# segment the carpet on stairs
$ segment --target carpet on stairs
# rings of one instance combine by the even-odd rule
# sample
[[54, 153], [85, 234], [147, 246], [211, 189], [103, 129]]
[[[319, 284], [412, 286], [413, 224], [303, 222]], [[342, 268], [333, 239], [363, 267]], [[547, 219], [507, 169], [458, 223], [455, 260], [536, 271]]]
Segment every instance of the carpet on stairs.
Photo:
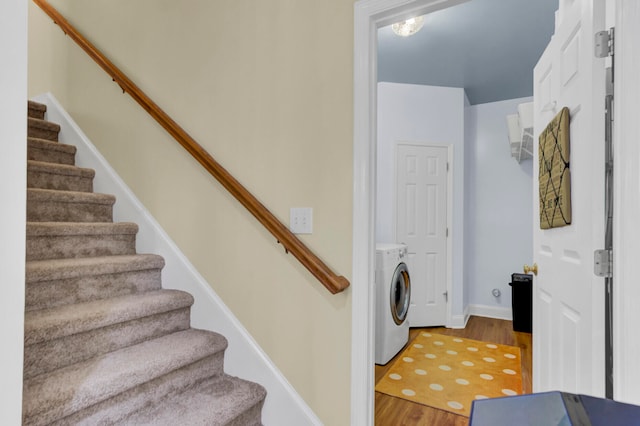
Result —
[[27, 425], [63, 424], [208, 425], [259, 425], [266, 392], [262, 386], [224, 373], [224, 355], [228, 341], [218, 333], [190, 328], [190, 309], [194, 299], [187, 292], [162, 289], [161, 273], [165, 261], [158, 255], [137, 253], [135, 242], [138, 226], [133, 223], [113, 223], [113, 206], [116, 200], [112, 195], [93, 193], [94, 170], [75, 166], [75, 146], [58, 142], [59, 125], [46, 120], [46, 106], [30, 101], [28, 107], [28, 128], [25, 351], [23, 402], [23, 423]]

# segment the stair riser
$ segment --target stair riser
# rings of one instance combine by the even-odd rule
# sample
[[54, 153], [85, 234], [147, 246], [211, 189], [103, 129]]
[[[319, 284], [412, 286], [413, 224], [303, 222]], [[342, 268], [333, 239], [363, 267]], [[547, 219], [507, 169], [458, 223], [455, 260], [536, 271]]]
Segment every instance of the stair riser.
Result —
[[71, 176], [67, 175], [27, 170], [27, 188], [31, 188], [48, 189], [70, 191], [85, 192], [93, 192], [93, 176], [89, 177], [79, 176]]
[[28, 108], [28, 117], [33, 118], [44, 120], [45, 116], [46, 109], [36, 108], [38, 107], [32, 108], [30, 105]]
[[264, 404], [264, 400], [262, 400], [257, 404], [256, 404], [244, 412], [229, 423], [224, 426], [238, 426], [257, 425], [261, 425], [261, 411]]
[[135, 234], [110, 234], [106, 235], [63, 235], [27, 236], [26, 243], [26, 261], [64, 258], [80, 258], [96, 256], [121, 255], [129, 255], [135, 253]]
[[24, 375], [25, 379], [82, 361], [86, 360], [92, 357], [140, 343], [146, 340], [189, 328], [190, 318], [190, 308], [185, 308], [158, 314], [66, 337], [31, 345], [25, 346], [24, 362]]
[[113, 222], [113, 210], [112, 205], [89, 203], [78, 203], [39, 201], [30, 200], [27, 205], [27, 221], [34, 222]]
[[36, 127], [29, 124], [28, 129], [27, 136], [30, 137], [48, 140], [53, 141], [58, 141], [58, 136], [59, 132], [49, 129]]
[[213, 426], [261, 426], [261, 411], [266, 395], [266, 389], [259, 385], [231, 376], [225, 374], [204, 380], [179, 395], [172, 395], [153, 406], [142, 409], [122, 420], [122, 424], [133, 425], [146, 425], [153, 426], [182, 424], [186, 425], [203, 424], [203, 419], [207, 419], [206, 424]]
[[27, 155], [29, 160], [39, 161], [46, 162], [69, 165], [75, 165], [75, 154], [71, 154], [66, 152], [62, 152], [57, 150], [48, 149], [32, 147], [28, 147]]
[[161, 285], [161, 269], [147, 270], [88, 276], [33, 283], [29, 283], [29, 277], [27, 277], [26, 292], [26, 311], [49, 308], [75, 303], [87, 302], [91, 301], [160, 289]]
[[[49, 424], [56, 425], [80, 425], [93, 426], [99, 424], [116, 424], [132, 413], [137, 411], [146, 405], [158, 402], [168, 394], [179, 392], [195, 384], [204, 378], [222, 375], [224, 352], [220, 352], [178, 369], [156, 379], [135, 387], [111, 398], [88, 407], [73, 414], [67, 413], [65, 407], [57, 407], [51, 412], [25, 419], [24, 424], [41, 425]], [[69, 417], [60, 418], [65, 415]]]

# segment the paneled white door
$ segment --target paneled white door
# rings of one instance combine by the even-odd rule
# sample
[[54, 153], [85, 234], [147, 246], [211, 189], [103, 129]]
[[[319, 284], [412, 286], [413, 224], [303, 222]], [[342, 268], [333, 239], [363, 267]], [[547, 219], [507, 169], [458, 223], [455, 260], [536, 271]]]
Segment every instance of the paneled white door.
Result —
[[432, 146], [404, 143], [398, 143], [396, 153], [396, 240], [408, 245], [408, 258], [407, 263], [411, 280], [411, 302], [408, 314], [408, 320], [411, 327], [420, 327], [442, 325], [446, 325], [447, 289], [447, 224], [448, 148], [443, 146]]
[[[534, 260], [538, 265], [538, 275], [534, 278], [533, 307], [533, 388], [534, 392], [558, 390], [604, 396], [604, 279], [595, 276], [593, 270], [593, 252], [604, 245], [604, 124], [605, 62], [594, 57], [594, 33], [604, 29], [605, 0], [560, 0], [555, 33], [534, 70], [534, 131], [535, 139], [533, 185], [534, 203], [534, 221], [533, 226]], [[552, 118], [565, 106], [570, 109], [570, 154], [572, 222], [569, 226], [544, 230], [540, 230], [538, 178], [539, 174], [538, 136]]]

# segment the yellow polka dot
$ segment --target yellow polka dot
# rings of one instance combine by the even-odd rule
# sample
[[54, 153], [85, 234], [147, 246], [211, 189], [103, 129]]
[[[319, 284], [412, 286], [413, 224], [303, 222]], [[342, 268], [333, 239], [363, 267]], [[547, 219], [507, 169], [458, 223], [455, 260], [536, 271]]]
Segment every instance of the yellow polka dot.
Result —
[[435, 344], [433, 345], [442, 346], [444, 345], [444, 342], [440, 341], [434, 341], [433, 343]]
[[393, 380], [401, 380], [402, 378], [402, 376], [398, 374], [394, 373], [393, 373], [388, 376], [388, 377]]
[[415, 372], [416, 374], [421, 375], [425, 375], [428, 373], [425, 370], [421, 369], [416, 369]]
[[473, 362], [469, 361], [462, 361], [462, 364], [469, 367], [476, 365]]
[[485, 399], [489, 399], [489, 397], [484, 395], [479, 394], [475, 396], [475, 399], [478, 400]]
[[497, 361], [493, 358], [489, 357], [485, 357], [482, 359], [486, 362], [493, 363]]
[[416, 395], [415, 391], [414, 391], [410, 389], [404, 389], [401, 391], [403, 395], [410, 396], [414, 396]]
[[410, 357], [402, 357], [403, 361], [409, 363], [414, 362], [414, 359]]
[[488, 374], [480, 374], [480, 377], [485, 380], [493, 380], [493, 376]]
[[425, 357], [429, 359], [435, 359], [436, 357], [436, 355], [428, 353], [429, 354], [425, 354]]
[[457, 343], [462, 343], [463, 341], [463, 340], [458, 338], [454, 338], [453, 341]]
[[506, 374], [510, 375], [514, 375], [517, 373], [513, 370], [509, 369], [505, 369], [502, 371]]
[[424, 347], [422, 344], [414, 344], [413, 346], [416, 348], [420, 349]]
[[440, 365], [439, 368], [440, 369], [444, 371], [450, 371], [453, 369], [450, 366], [446, 365]]
[[517, 395], [517, 392], [514, 391], [510, 389], [502, 389], [502, 393], [506, 395], [511, 396]]
[[486, 347], [492, 349], [496, 349], [497, 347], [497, 345], [493, 344], [486, 344]]
[[442, 385], [434, 383], [433, 383], [429, 385], [430, 389], [434, 390], [435, 391], [441, 391], [445, 388]]
[[446, 353], [450, 355], [456, 355], [459, 353], [453, 350], [447, 350]]
[[467, 350], [473, 352], [477, 352], [478, 350], [478, 348], [474, 347], [468, 347]]
[[470, 383], [469, 381], [464, 379], [458, 378], [457, 380], [456, 378], [456, 383], [460, 384], [461, 385], [469, 385]]
[[516, 357], [515, 355], [511, 354], [505, 354], [504, 357], [510, 359], [515, 359]]
[[422, 333], [422, 336], [427, 337], [432, 337], [432, 334], [428, 333], [424, 332], [426, 333]]

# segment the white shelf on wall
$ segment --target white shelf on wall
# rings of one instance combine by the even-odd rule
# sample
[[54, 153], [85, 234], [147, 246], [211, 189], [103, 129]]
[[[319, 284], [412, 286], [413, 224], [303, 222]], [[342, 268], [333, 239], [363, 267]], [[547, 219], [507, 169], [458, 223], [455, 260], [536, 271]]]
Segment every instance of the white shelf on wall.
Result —
[[533, 102], [518, 104], [518, 114], [507, 115], [508, 136], [511, 152], [511, 156], [516, 159], [519, 163], [523, 160], [533, 158]]

